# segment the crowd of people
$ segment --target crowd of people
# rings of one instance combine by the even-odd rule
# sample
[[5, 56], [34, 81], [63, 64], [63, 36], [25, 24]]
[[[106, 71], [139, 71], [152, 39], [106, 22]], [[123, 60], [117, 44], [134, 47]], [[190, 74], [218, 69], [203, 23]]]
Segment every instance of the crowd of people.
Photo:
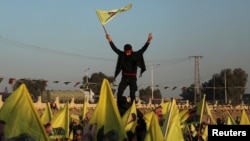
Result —
[[[90, 117], [86, 116], [83, 120], [80, 115], [79, 118], [75, 118], [74, 119], [72, 115], [70, 119], [69, 130], [69, 138], [53, 138], [53, 140], [62, 141], [95, 141], [93, 140], [102, 141], [118, 141], [118, 135], [116, 131], [112, 130], [104, 135], [104, 127], [100, 128], [97, 132], [97, 124], [89, 124]], [[132, 120], [137, 122], [137, 124], [135, 132], [130, 131], [126, 132], [128, 138], [123, 141], [144, 141], [146, 134], [147, 130], [147, 126], [144, 117], [144, 113], [140, 108], [135, 111], [137, 112], [136, 116], [133, 116]], [[205, 131], [205, 127], [211, 123], [203, 122], [200, 124], [188, 125], [187, 129], [183, 128], [183, 136], [186, 141], [205, 141], [202, 135]], [[4, 133], [4, 129], [6, 122], [0, 119], [0, 141], [16, 141], [20, 140], [29, 139], [30, 141], [34, 140], [31, 135], [25, 134], [20, 135], [20, 136], [9, 139], [5, 139]], [[51, 123], [44, 124], [44, 128], [48, 136], [51, 137], [58, 135], [62, 135], [65, 134], [65, 130], [61, 128], [53, 128]], [[158, 119], [160, 127], [165, 123], [162, 106], [160, 105], [150, 110], [152, 110], [155, 113]], [[121, 117], [124, 115], [125, 111], [129, 109], [130, 103], [125, 100], [125, 97], [123, 97], [122, 103], [119, 109], [119, 113]], [[224, 117], [219, 117], [215, 120], [217, 125], [226, 125], [226, 121]], [[236, 124], [239, 124], [240, 116], [236, 116]], [[55, 106], [52, 112], [57, 112], [58, 110]], [[83, 111], [78, 111], [76, 112], [80, 113]]]

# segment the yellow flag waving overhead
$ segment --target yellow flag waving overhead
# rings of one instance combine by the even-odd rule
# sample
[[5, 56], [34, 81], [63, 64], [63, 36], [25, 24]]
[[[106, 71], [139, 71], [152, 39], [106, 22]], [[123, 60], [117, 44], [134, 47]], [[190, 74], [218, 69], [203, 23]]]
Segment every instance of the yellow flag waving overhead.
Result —
[[132, 4], [128, 4], [128, 5], [122, 8], [118, 9], [108, 10], [110, 11], [101, 10], [97, 9], [96, 12], [99, 19], [102, 25], [105, 25], [107, 23], [117, 15], [120, 13], [127, 11], [132, 8]]
[[[28, 91], [25, 85], [21, 84], [18, 89], [15, 90], [5, 101], [0, 111], [0, 119], [5, 121], [6, 123], [4, 131], [7, 139], [12, 138], [19, 136], [19, 140], [28, 140], [27, 137], [37, 141], [47, 141], [48, 137], [42, 124], [39, 116]], [[23, 135], [28, 135], [24, 138], [26, 139], [20, 137]]]
[[[117, 141], [123, 141], [127, 136], [124, 128], [122, 125], [120, 113], [119, 113], [117, 105], [115, 101], [113, 93], [108, 80], [106, 79], [104, 79], [101, 87], [99, 101], [97, 104], [94, 112], [90, 119], [89, 123], [93, 124], [97, 124], [96, 130], [96, 134], [97, 138], [103, 138], [108, 136], [111, 135], [111, 138], [116, 138]], [[97, 137], [97, 133], [98, 131], [98, 135]]]

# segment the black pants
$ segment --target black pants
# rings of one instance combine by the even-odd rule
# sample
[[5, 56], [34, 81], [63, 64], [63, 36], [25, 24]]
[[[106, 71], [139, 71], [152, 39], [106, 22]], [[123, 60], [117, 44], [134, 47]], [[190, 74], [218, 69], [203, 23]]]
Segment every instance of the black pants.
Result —
[[138, 89], [137, 83], [137, 79], [136, 76], [122, 76], [121, 80], [118, 87], [117, 98], [117, 102], [118, 106], [122, 106], [124, 104], [123, 101], [123, 94], [126, 88], [129, 86], [130, 93], [131, 103], [129, 104], [133, 104], [132, 103], [135, 99], [135, 94]]

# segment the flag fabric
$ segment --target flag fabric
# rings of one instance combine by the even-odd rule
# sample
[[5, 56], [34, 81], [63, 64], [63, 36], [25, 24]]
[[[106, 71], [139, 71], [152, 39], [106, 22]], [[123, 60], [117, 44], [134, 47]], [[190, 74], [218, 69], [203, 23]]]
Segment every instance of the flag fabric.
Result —
[[90, 119], [89, 124], [96, 124], [96, 129], [95, 134], [97, 138], [97, 141], [100, 136], [101, 136], [102, 140], [104, 136], [107, 137], [115, 138], [118, 141], [122, 141], [125, 139], [127, 139], [127, 136], [124, 128], [122, 125], [121, 118], [116, 102], [114, 98], [114, 95], [111, 88], [108, 80], [107, 79], [103, 79], [102, 85], [100, 91], [99, 101], [97, 104], [93, 114], [92, 115]]
[[74, 88], [75, 87], [81, 83], [82, 82], [77, 82], [74, 84]]
[[205, 102], [205, 111], [209, 117], [211, 122], [210, 124], [216, 125], [217, 124], [212, 114], [209, 106], [207, 102]]
[[43, 83], [45, 87], [47, 86], [48, 80], [43, 80]]
[[179, 116], [181, 124], [184, 123], [186, 123], [184, 122], [188, 119], [189, 115], [189, 112], [188, 114], [189, 110], [187, 109], [183, 109], [179, 111]]
[[10, 78], [9, 80], [9, 84], [13, 85], [16, 80], [15, 78]]
[[164, 89], [168, 89], [170, 87], [167, 86], [165, 87], [164, 88]]
[[46, 104], [45, 110], [44, 108], [42, 115], [41, 116], [41, 121], [43, 125], [47, 124], [48, 123], [52, 120], [53, 116], [52, 111], [50, 105], [50, 104], [48, 101]]
[[227, 119], [226, 124], [229, 125], [236, 125], [236, 123], [233, 118], [231, 114], [230, 115], [229, 111], [227, 111]]
[[68, 102], [63, 106], [65, 107], [61, 108], [56, 114], [55, 113], [51, 121], [52, 126], [55, 131], [59, 131], [59, 130], [61, 131], [57, 133], [57, 132], [52, 136], [50, 136], [51, 139], [60, 138], [69, 138], [69, 118], [70, 120], [69, 113], [69, 104]]
[[88, 104], [89, 104], [87, 100], [89, 100], [85, 98], [87, 97], [85, 97], [83, 104], [82, 116], [82, 120], [89, 120], [89, 114], [88, 116], [89, 111], [88, 108]]
[[205, 100], [206, 96], [204, 93], [202, 100], [198, 103], [197, 112], [196, 110], [196, 115], [198, 115], [199, 119], [199, 125], [202, 121], [203, 115], [205, 103], [206, 101]]
[[187, 124], [192, 124], [190, 123], [196, 124], [200, 124], [202, 122], [203, 114], [206, 100], [205, 102], [205, 99], [206, 95], [204, 93], [202, 100], [200, 102], [199, 101], [195, 107], [189, 110], [189, 117], [186, 121]]
[[170, 101], [166, 102], [165, 102], [161, 104], [163, 117], [164, 121], [162, 126], [161, 127], [162, 133], [165, 133], [167, 126], [168, 118], [170, 113], [171, 105], [172, 102]]
[[147, 130], [146, 135], [144, 141], [163, 141], [163, 136], [160, 125], [159, 124], [158, 118], [156, 114], [152, 111], [151, 112], [144, 114], [144, 118], [147, 126]]
[[117, 15], [123, 12], [130, 10], [132, 8], [132, 4], [128, 4], [128, 5], [119, 9], [115, 9], [107, 11], [105, 10], [96, 9], [96, 13], [102, 25], [105, 25], [107, 23]]
[[171, 141], [173, 140], [184, 141], [183, 131], [182, 131], [180, 118], [179, 113], [179, 109], [175, 99], [172, 99], [171, 103], [171, 107], [168, 115], [167, 123], [166, 123], [167, 125], [165, 131], [163, 131], [164, 135], [163, 134], [164, 138], [164, 141]]
[[[30, 95], [25, 85], [26, 84], [21, 84], [5, 101], [0, 111], [0, 119], [5, 121], [6, 123], [4, 131], [7, 139], [13, 138], [20, 137], [23, 135], [28, 135], [25, 137], [32, 138], [33, 140], [40, 141], [47, 141], [49, 140], [48, 136], [45, 131], [45, 129], [41, 121], [38, 113], [37, 110], [34, 105]], [[23, 138], [19, 140], [25, 140]]]
[[171, 89], [174, 90], [178, 87], [176, 86], [175, 86]]
[[250, 125], [250, 122], [247, 114], [245, 110], [246, 109], [242, 109], [241, 117], [240, 122], [239, 124], [242, 125]]
[[131, 131], [134, 133], [135, 133], [135, 131], [137, 123], [137, 114], [135, 102], [134, 100], [132, 104], [130, 107], [124, 114], [122, 117], [122, 124], [124, 128], [125, 126], [125, 130], [126, 132]]
[[208, 139], [208, 125], [205, 125], [204, 129], [201, 134], [203, 134], [201, 136], [203, 140], [203, 141], [207, 141]]
[[195, 137], [197, 135], [197, 131], [194, 125], [195, 124], [190, 124], [190, 130], [192, 134], [192, 137]]
[[65, 85], [67, 85], [72, 82], [64, 82]]

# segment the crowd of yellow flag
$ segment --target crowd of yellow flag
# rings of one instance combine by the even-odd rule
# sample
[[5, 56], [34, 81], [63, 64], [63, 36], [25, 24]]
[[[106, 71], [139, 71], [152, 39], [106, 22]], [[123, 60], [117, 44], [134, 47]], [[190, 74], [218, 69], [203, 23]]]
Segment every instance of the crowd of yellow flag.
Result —
[[[23, 84], [7, 98], [0, 110], [0, 119], [6, 122], [5, 128], [4, 130], [6, 138], [13, 138], [26, 133], [38, 141], [45, 141], [54, 140], [57, 138], [72, 138], [69, 134], [69, 130], [70, 116], [68, 103], [54, 115], [52, 113], [48, 103], [47, 106], [43, 111], [42, 115], [40, 116], [32, 101], [29, 93], [25, 85]], [[206, 102], [204, 97], [197, 105], [195, 113], [199, 117], [197, 121], [193, 121], [187, 125], [186, 121], [191, 116], [188, 109], [180, 111], [176, 103], [176, 99], [173, 99], [169, 102], [165, 102], [161, 104], [165, 121], [162, 127], [160, 125], [157, 116], [153, 110], [143, 115], [145, 121], [147, 126], [145, 141], [184, 141], [184, 134], [188, 131], [192, 131], [194, 137], [196, 135], [194, 125], [202, 122], [202, 115], [207, 114], [211, 120], [211, 124], [216, 124], [216, 123]], [[94, 135], [97, 136], [97, 131], [103, 128], [103, 134], [113, 131], [117, 132], [120, 141], [128, 137], [126, 133], [128, 131], [135, 132], [135, 128], [137, 124], [137, 120], [131, 120], [131, 115], [134, 114], [137, 116], [137, 112], [135, 103], [127, 110], [123, 116], [120, 116], [109, 81], [104, 78], [100, 92], [100, 99], [90, 119], [88, 124], [96, 124], [97, 126]], [[63, 128], [65, 132], [63, 135], [53, 136], [48, 136], [45, 131], [44, 126], [47, 122], [51, 122], [53, 128]], [[249, 125], [250, 123], [245, 110], [242, 111], [241, 119], [239, 124]], [[236, 124], [229, 112], [226, 124]], [[83, 103], [82, 115], [78, 116], [85, 116], [88, 111], [86, 103]], [[207, 140], [207, 125], [201, 135], [204, 140]]]

